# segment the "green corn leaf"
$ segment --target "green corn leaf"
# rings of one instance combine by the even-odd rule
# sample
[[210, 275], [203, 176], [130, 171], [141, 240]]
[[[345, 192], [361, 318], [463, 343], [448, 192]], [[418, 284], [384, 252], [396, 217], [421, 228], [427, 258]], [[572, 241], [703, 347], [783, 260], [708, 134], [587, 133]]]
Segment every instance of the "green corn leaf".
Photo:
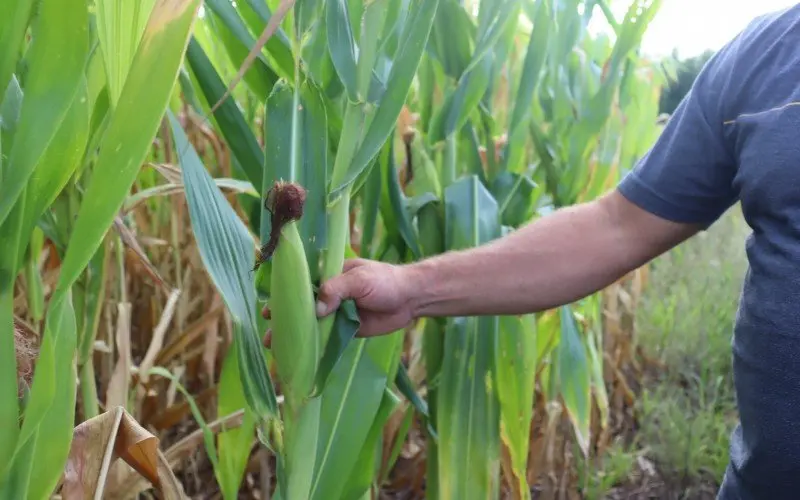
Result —
[[8, 151], [13, 143], [15, 134], [18, 126], [23, 96], [22, 89], [20, 88], [18, 79], [12, 75], [11, 79], [5, 91], [3, 100], [0, 103], [0, 118], [2, 118], [2, 123], [0, 123], [0, 176], [7, 167]]
[[431, 144], [445, 139], [462, 128], [470, 115], [478, 105], [487, 89], [490, 81], [493, 60], [491, 54], [487, 54], [474, 69], [464, 74], [458, 83], [456, 90], [448, 96], [444, 104], [433, 117], [427, 141]]
[[[444, 355], [438, 388], [437, 431], [439, 435], [438, 450], [438, 498], [499, 498], [499, 405], [495, 383], [495, 348], [498, 331], [498, 317], [486, 316], [470, 318], [459, 317], [448, 319], [443, 351]], [[468, 176], [447, 187], [444, 194], [446, 215], [446, 249], [453, 250], [474, 247], [497, 238], [501, 235], [498, 205], [476, 176]]]
[[412, 406], [422, 417], [427, 429], [429, 435], [435, 442], [437, 435], [432, 418], [426, 403], [419, 395], [414, 387], [406, 368], [402, 363], [400, 363], [395, 378], [395, 384], [402, 395], [410, 402]]
[[186, 195], [192, 227], [206, 271], [222, 297], [235, 322], [241, 329], [237, 344], [242, 385], [248, 404], [258, 417], [264, 419], [278, 416], [277, 402], [271, 378], [268, 373], [260, 336], [256, 329], [256, 305], [255, 292], [250, 279], [250, 273], [255, 257], [254, 243], [243, 223], [213, 182], [174, 116], [170, 112], [169, 117], [182, 168], [183, 182], [186, 187]]
[[45, 305], [43, 280], [38, 268], [38, 263], [42, 253], [42, 249], [44, 242], [44, 237], [42, 231], [37, 227], [33, 233], [28, 244], [28, 251], [25, 263], [25, 280], [27, 288], [28, 306], [29, 312], [34, 320], [39, 323], [43, 318]]
[[416, 410], [419, 414], [426, 418], [430, 417], [427, 405], [425, 402], [419, 395], [415, 389], [405, 366], [401, 363], [398, 369], [395, 382], [400, 393], [403, 394]]
[[236, 500], [250, 454], [255, 424], [255, 417], [248, 407], [241, 381], [238, 359], [238, 347], [234, 344], [238, 341], [235, 337], [225, 357], [219, 381], [217, 416], [222, 417], [243, 410], [242, 424], [239, 428], [223, 430], [218, 435], [218, 463], [217, 478], [225, 500]]
[[[13, 331], [13, 305], [15, 293], [14, 286], [20, 259], [22, 215], [22, 211], [18, 209], [13, 212], [5, 224], [0, 225], [0, 333], [0, 388], [0, 483], [2, 483], [4, 472], [11, 460], [19, 433], [19, 415], [17, 369]], [[16, 79], [12, 77], [5, 94], [0, 113], [2, 144], [10, 143], [19, 116], [22, 94]]]
[[55, 0], [43, 4], [39, 9], [32, 31], [33, 40], [27, 56], [29, 67], [19, 121], [9, 156], [9, 167], [4, 169], [3, 182], [0, 186], [0, 223], [5, 220], [24, 189], [31, 175], [56, 134], [82, 83], [88, 52], [88, 14], [85, 2], [77, 0]]
[[[226, 99], [216, 110], [214, 114], [221, 131], [248, 180], [255, 186], [260, 186], [262, 177], [262, 167], [264, 163], [264, 154], [255, 136], [242, 115], [237, 103], [231, 99]], [[226, 86], [219, 76], [202, 48], [195, 38], [191, 38], [188, 45], [186, 57], [199, 83], [207, 102], [214, 104], [225, 94]]]
[[[320, 257], [322, 249], [327, 246], [327, 223], [325, 215], [325, 189], [327, 182], [327, 168], [329, 148], [326, 107], [319, 92], [310, 81], [305, 81], [297, 92], [283, 83], [279, 83], [268, 98], [264, 133], [266, 137], [265, 166], [263, 170], [262, 192], [266, 194], [276, 181], [288, 181], [300, 184], [306, 191], [306, 199], [302, 218], [297, 223], [309, 267], [312, 284], [320, 281]], [[271, 231], [271, 214], [264, 209], [261, 220], [261, 242], [267, 242]]]
[[[445, 74], [451, 78], [457, 80], [463, 75], [472, 58], [471, 51], [473, 47], [477, 29], [470, 15], [461, 3], [456, 0], [440, 0], [440, 6], [436, 14], [430, 42], [428, 48], [430, 55], [439, 62]], [[427, 124], [427, 119], [422, 122]], [[425, 96], [431, 95], [425, 92]]]
[[470, 71], [479, 64], [486, 54], [490, 52], [495, 43], [500, 39], [508, 27], [509, 23], [515, 22], [519, 14], [520, 4], [520, 0], [506, 0], [502, 1], [481, 1], [480, 6], [478, 32], [475, 49], [470, 63], [465, 70], [465, 73]]
[[360, 322], [354, 301], [349, 299], [344, 301], [336, 312], [332, 334], [329, 338], [317, 370], [314, 391], [311, 396], [316, 397], [320, 395], [324, 389], [331, 373], [340, 361], [344, 352], [357, 333], [360, 326]]
[[70, 178], [83, 162], [85, 150], [89, 136], [89, 110], [86, 104], [87, 99], [85, 82], [82, 82], [76, 95], [59, 127], [41, 158], [28, 182], [24, 209], [22, 235], [26, 238], [32, 231], [41, 214], [53, 203], [58, 195], [67, 184]]
[[41, 499], [48, 498], [59, 480], [68, 454], [71, 441], [75, 400], [75, 382], [77, 374], [73, 363], [59, 359], [66, 357], [61, 353], [73, 353], [76, 347], [76, 327], [70, 291], [53, 299], [49, 305], [43, 342], [40, 346], [30, 399], [26, 407], [25, 417], [5, 484], [0, 484], [0, 493], [5, 492], [3, 497], [8, 496], [9, 488], [17, 492], [8, 498], [30, 498]]
[[[313, 79], [317, 86], [323, 89], [327, 97], [336, 99], [344, 89], [342, 84], [337, 75], [328, 45], [327, 30], [326, 24], [322, 22], [316, 22], [308, 35], [309, 39], [303, 46], [301, 55], [307, 70], [307, 75]], [[299, 6], [300, 12], [306, 12], [307, 3], [303, 3]], [[314, 19], [325, 19], [320, 12]]]
[[392, 211], [396, 215], [397, 228], [403, 240], [411, 251], [415, 259], [421, 259], [422, 255], [417, 236], [414, 231], [408, 211], [406, 208], [406, 200], [401, 190], [396, 168], [394, 163], [393, 146], [392, 142], [388, 142], [381, 159], [388, 183], [388, 196]]
[[500, 334], [496, 337], [497, 343], [495, 350], [497, 373], [497, 391], [500, 404], [501, 428], [501, 436], [510, 452], [513, 471], [525, 498], [531, 498], [526, 476], [530, 438], [531, 420], [533, 416], [533, 401], [536, 377], [536, 325], [534, 315], [500, 317]]
[[[224, 25], [228, 32], [234, 36], [247, 51], [256, 44], [256, 40], [250, 32], [234, 6], [230, 0], [204, 0], [209, 9]], [[266, 66], [268, 66], [268, 60], [260, 50], [256, 55], [256, 59]]]
[[502, 223], [509, 226], [518, 227], [529, 221], [534, 214], [539, 193], [536, 185], [528, 176], [509, 172], [502, 172], [494, 178], [490, 189], [500, 205]]
[[390, 390], [386, 387], [377, 413], [353, 470], [353, 472], [347, 480], [340, 498], [347, 499], [364, 498], [374, 481], [380, 485], [380, 481], [375, 481], [382, 452], [381, 441], [386, 423], [400, 403], [399, 398]]
[[[229, 0], [205, 0], [205, 4], [217, 15], [227, 28], [248, 52], [256, 43], [257, 39], [250, 32], [237, 11]], [[268, 67], [274, 71], [282, 78], [294, 79], [294, 61], [288, 48], [280, 42], [279, 38], [271, 37], [264, 48], [274, 56], [271, 61], [260, 51], [256, 56], [260, 63]], [[282, 49], [276, 53], [275, 48]], [[257, 31], [260, 34], [263, 27]], [[274, 65], [270, 66], [270, 62], [274, 62]]]
[[486, 55], [469, 70], [463, 76], [453, 96], [452, 106], [448, 110], [444, 127], [444, 136], [450, 136], [462, 128], [470, 115], [481, 100], [489, 86], [494, 58]]
[[[205, 20], [217, 38], [224, 46], [227, 52], [232, 71], [242, 66], [249, 53], [248, 46], [242, 43], [219, 17], [210, 8]], [[269, 94], [270, 90], [279, 78], [278, 74], [268, 65], [263, 54], [259, 52], [257, 57], [253, 60], [252, 64], [243, 76], [243, 80], [254, 94], [258, 96], [264, 96]], [[209, 39], [200, 44], [212, 50], [212, 43]], [[217, 100], [211, 102], [208, 109], [219, 101]]]
[[0, 322], [0, 333], [0, 369], [0, 425], [0, 482], [3, 482], [3, 475], [13, 455], [19, 433], [19, 416], [17, 366], [15, 354], [14, 327], [13, 320], [14, 284], [20, 259], [19, 250], [21, 237], [21, 210], [16, 209], [0, 228]]
[[75, 305], [76, 321], [78, 336], [78, 366], [81, 371], [81, 388], [83, 395], [82, 399], [85, 420], [99, 415], [98, 401], [92, 357], [94, 344], [103, 310], [107, 279], [107, 245], [102, 243], [86, 268], [83, 278], [83, 282], [73, 288], [73, 301]]
[[549, 20], [552, 14], [552, 0], [539, 0], [537, 4], [536, 13], [533, 20], [534, 26], [526, 51], [519, 85], [516, 92], [509, 128], [508, 139], [503, 159], [505, 171], [511, 169], [517, 171], [519, 164], [523, 161], [524, 146], [527, 135], [526, 123], [530, 118], [532, 102], [539, 82], [539, 78], [547, 55], [548, 44], [551, 37], [551, 24]]
[[591, 370], [588, 364], [587, 354], [580, 335], [576, 321], [569, 306], [561, 306], [559, 312], [561, 330], [557, 353], [558, 357], [558, 375], [560, 390], [571, 422], [575, 431], [578, 443], [585, 456], [588, 452], [591, 412], [590, 401]]
[[126, 81], [141, 40], [146, 25], [153, 10], [156, 0], [145, 0], [137, 2], [120, 2], [113, 0], [97, 0], [97, 32], [102, 52], [106, 70], [106, 78], [112, 108], [116, 107]]
[[0, 497], [5, 498], [32, 498], [28, 493], [28, 487], [30, 479], [30, 474], [33, 464], [33, 460], [34, 446], [26, 446], [19, 452], [13, 465], [13, 469], [9, 471], [5, 477], [0, 477]]
[[[35, 443], [33, 463], [29, 488], [29, 498], [38, 499], [49, 498], [61, 477], [69, 453], [74, 425], [73, 418], [76, 400], [76, 383], [77, 373], [72, 359], [55, 361], [60, 357], [65, 357], [67, 353], [75, 353], [77, 336], [75, 315], [70, 292], [64, 299], [55, 303], [51, 302], [48, 319], [45, 329], [45, 339], [50, 338], [55, 339], [48, 348], [43, 345], [37, 363], [37, 370], [34, 377], [33, 396], [36, 397], [37, 383], [51, 382], [53, 397], [37, 431], [37, 438], [28, 442]], [[53, 373], [50, 377], [37, 380], [42, 362], [47, 362]], [[26, 413], [26, 420], [23, 426], [23, 435], [27, 424], [27, 418], [32, 418], [36, 412], [31, 401], [31, 406]]]
[[86, 190], [74, 228], [72, 238], [82, 244], [70, 246], [63, 263], [58, 287], [63, 290], [71, 286], [94, 254], [122, 204], [139, 171], [141, 165], [159, 125], [178, 75], [178, 71], [199, 4], [198, 0], [157, 0], [143, 35], [139, 50], [135, 56], [115, 112], [101, 140], [91, 180]]
[[376, 234], [378, 230], [378, 225], [382, 188], [382, 172], [380, 168], [372, 168], [361, 191], [362, 195], [362, 208], [364, 213], [363, 230], [361, 242], [361, 257], [370, 259], [374, 258], [374, 250], [373, 246]]
[[[389, 184], [398, 180], [392, 180], [391, 176], [397, 176], [397, 172], [389, 168], [389, 161], [384, 161], [383, 154], [375, 171], [380, 171], [381, 177], [381, 191], [379, 203], [379, 209], [385, 236], [383, 241], [385, 246], [393, 246], [397, 251], [399, 255], [404, 255], [406, 251], [407, 247], [399, 229], [399, 222], [398, 218], [399, 214], [395, 213], [389, 192], [391, 188]], [[378, 250], [376, 255], [380, 256], [382, 252]]]
[[359, 458], [360, 452], [367, 441], [372, 423], [376, 419], [387, 383], [392, 359], [401, 346], [402, 336], [397, 333], [377, 338], [355, 339], [349, 343], [340, 361], [331, 374], [322, 396], [313, 400], [322, 402], [320, 420], [319, 437], [310, 500], [339, 498], [345, 485], [343, 479], [350, 476]]
[[[272, 67], [276, 69], [282, 78], [294, 82], [295, 63], [290, 40], [283, 28], [279, 25], [277, 29], [267, 42], [264, 47]], [[238, 13], [250, 28], [251, 33], [260, 35], [272, 16], [270, 9], [263, 0], [246, 0], [242, 2], [235, 2]], [[300, 67], [300, 74], [304, 76], [304, 70]], [[247, 45], [247, 51], [251, 49], [252, 45]], [[294, 12], [299, 8], [295, 3]], [[286, 17], [292, 16], [291, 11]]]
[[[609, 409], [609, 402], [604, 375], [604, 363], [602, 343], [602, 333], [596, 326], [593, 330], [593, 334], [586, 343], [588, 356], [592, 375], [592, 387], [596, 402], [600, 415], [600, 424], [603, 429], [608, 425]], [[595, 316], [595, 325], [601, 324], [598, 320], [602, 309], [598, 303], [595, 303], [591, 305]]]
[[337, 73], [347, 92], [349, 99], [354, 102], [358, 102], [357, 71], [357, 49], [353, 31], [351, 27], [347, 0], [326, 0], [326, 27], [330, 54]]
[[28, 25], [34, 2], [33, 0], [14, 0], [0, 3], [0, 89], [6, 89], [13, 74], [19, 57], [24, 38], [25, 31]]
[[322, 402], [322, 398], [312, 398], [302, 405], [297, 413], [286, 418], [285, 449], [282, 459], [286, 465], [278, 470], [278, 493], [276, 497], [291, 500], [305, 500], [311, 498], [311, 490], [314, 479], [313, 472], [318, 459], [315, 452], [319, 445], [319, 439]]
[[441, 184], [439, 179], [440, 173], [437, 171], [436, 166], [426, 151], [423, 136], [415, 134], [407, 148], [407, 160], [411, 166], [413, 177], [407, 188], [406, 192], [411, 196], [419, 196], [427, 193], [432, 195], [436, 198], [441, 198], [442, 192]]
[[[239, 7], [244, 19], [249, 21], [253, 18], [248, 14], [252, 13], [255, 14], [262, 27], [267, 24], [272, 16], [272, 13], [270, 8], [264, 0], [246, 0], [245, 3], [249, 9], [245, 9], [240, 7], [241, 4], [237, 3], [237, 7]], [[291, 45], [286, 34], [280, 26], [276, 31], [274, 37], [288, 47]], [[260, 31], [254, 21], [250, 26], [253, 31]], [[302, 2], [306, 5], [310, 2]]]
[[[380, 40], [388, 12], [388, 6], [389, 0], [373, 0], [366, 6], [363, 19], [364, 31], [360, 37], [360, 47], [357, 66], [357, 88], [360, 99], [364, 100], [368, 95], [373, 81], [373, 73], [379, 54]], [[376, 92], [379, 97], [385, 89]]]
[[439, 0], [415, 0], [411, 13], [400, 38], [400, 42], [387, 82], [387, 87], [371, 121], [367, 131], [344, 176], [332, 185], [328, 197], [329, 202], [333, 200], [357, 178], [376, 156], [395, 127], [397, 119], [408, 94], [410, 86], [415, 74], [428, 39]]

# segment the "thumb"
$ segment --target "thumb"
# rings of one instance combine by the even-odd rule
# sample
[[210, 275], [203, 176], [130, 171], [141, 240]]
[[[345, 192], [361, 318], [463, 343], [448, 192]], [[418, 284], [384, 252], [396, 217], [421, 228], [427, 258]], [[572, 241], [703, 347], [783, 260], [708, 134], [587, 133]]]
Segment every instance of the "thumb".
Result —
[[358, 282], [356, 273], [347, 272], [324, 282], [320, 288], [320, 292], [317, 299], [316, 310], [317, 316], [321, 317], [329, 315], [338, 308], [343, 300], [357, 297], [361, 284]]

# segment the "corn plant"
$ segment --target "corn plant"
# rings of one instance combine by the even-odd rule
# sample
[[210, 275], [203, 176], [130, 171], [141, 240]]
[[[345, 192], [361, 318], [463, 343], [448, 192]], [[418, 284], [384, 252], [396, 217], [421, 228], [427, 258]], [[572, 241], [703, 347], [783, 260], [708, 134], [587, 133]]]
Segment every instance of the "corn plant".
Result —
[[[254, 89], [272, 88], [265, 100], [263, 164], [244, 163], [259, 156], [252, 134], [231, 147], [252, 184], [259, 187], [264, 203], [258, 227], [261, 245], [257, 257], [246, 228], [220, 196], [191, 147], [186, 145], [179, 122], [171, 121], [185, 177], [192, 222], [208, 270], [241, 328], [240, 367], [248, 404], [259, 418], [265, 442], [276, 452], [280, 495], [286, 498], [349, 498], [365, 494], [372, 484], [370, 470], [382, 426], [399, 400], [390, 390], [399, 363], [401, 332], [378, 339], [354, 339], [359, 320], [352, 302], [347, 304], [332, 317], [316, 320], [313, 289], [323, 280], [341, 272], [349, 248], [351, 192], [368, 176], [402, 109], [429, 33], [438, 0], [421, 0], [405, 4], [381, 0], [363, 6], [341, 2], [298, 4], [265, 47], [272, 72], [281, 78], [273, 83], [259, 56], [247, 83]], [[210, 28], [247, 46], [256, 38], [246, 30], [248, 17], [271, 14], [259, 4], [211, 2]], [[206, 107], [217, 102], [224, 87], [200, 41], [190, 43], [188, 58], [193, 78], [203, 93]], [[267, 298], [270, 309], [271, 350], [283, 403], [277, 419], [274, 391], [261, 350], [257, 346], [255, 291]], [[221, 104], [215, 116], [228, 138], [245, 129], [245, 121], [233, 106]], [[226, 45], [231, 57], [241, 56], [243, 46], [230, 43]], [[350, 24], [354, 13], [366, 20], [362, 26]], [[327, 45], [331, 48], [321, 58], [317, 48]], [[255, 260], [265, 264], [252, 274]]]
[[[239, 354], [249, 407], [267, 423], [262, 436], [278, 457], [280, 494], [293, 498], [358, 498], [380, 481], [377, 451], [382, 427], [399, 403], [396, 391], [406, 395], [428, 424], [427, 495], [431, 498], [496, 498], [500, 493], [501, 448], [508, 449], [511, 487], [517, 497], [530, 498], [526, 472], [534, 392], [539, 385], [548, 400], [561, 400], [573, 425], [580, 451], [588, 453], [592, 397], [606, 417], [596, 297], [535, 316], [422, 320], [427, 401], [418, 398], [400, 359], [402, 332], [368, 340], [355, 338], [359, 315], [349, 301], [333, 316], [317, 321], [313, 306], [317, 285], [341, 271], [346, 254], [402, 262], [485, 243], [559, 207], [594, 198], [610, 186], [652, 141], [653, 96], [637, 88], [647, 84], [638, 72], [637, 45], [659, 2], [634, 1], [623, 22], [616, 22], [603, 2], [482, 1], [474, 8], [452, 0], [331, 1], [297, 3], [243, 74], [246, 88], [264, 101], [263, 152], [246, 118], [225, 94], [224, 75], [245, 61], [262, 26], [272, 20], [274, 3], [208, 1], [209, 14], [188, 51], [189, 78], [182, 82], [185, 95], [202, 95], [195, 107], [201, 113], [215, 105], [213, 117], [242, 169], [238, 173], [259, 188], [263, 209], [249, 211], [252, 237], [224, 200], [172, 120], [185, 174], [201, 175], [203, 182], [186, 180], [193, 225], [208, 270], [239, 322], [249, 348]], [[257, 303], [247, 275], [256, 261], [252, 287], [270, 308], [271, 347], [262, 357], [275, 365], [283, 407], [276, 414], [272, 382], [257, 348]], [[617, 34], [615, 43], [588, 36], [585, 29], [596, 2]], [[396, 123], [405, 105], [421, 117], [411, 130], [397, 130]], [[224, 53], [210, 56], [216, 38], [223, 41]], [[405, 181], [399, 180], [397, 161], [405, 158]]]
[[[486, 243], [558, 208], [597, 197], [617, 180], [654, 140], [658, 82], [635, 52], [659, 1], [636, 0], [619, 23], [601, 0], [368, 0], [152, 0], [120, 3], [109, 0], [20, 0], [0, 5], [0, 287], [0, 366], [0, 493], [11, 498], [46, 498], [56, 487], [68, 458], [74, 424], [84, 420], [99, 422], [134, 408], [150, 377], [168, 379], [188, 399], [224, 498], [236, 498], [254, 433], [275, 457], [280, 498], [371, 498], [386, 480], [417, 416], [427, 440], [427, 498], [497, 498], [508, 488], [515, 498], [529, 498], [529, 457], [536, 393], [566, 409], [580, 453], [590, 454], [592, 405], [606, 418], [599, 296], [534, 316], [424, 319], [410, 329], [371, 339], [358, 338], [359, 318], [354, 303], [346, 300], [336, 314], [317, 320], [313, 304], [319, 284], [342, 271], [346, 257], [358, 256], [400, 263]], [[98, 396], [93, 350], [105, 300], [118, 297], [117, 330], [130, 328], [132, 317], [126, 289], [125, 247], [144, 255], [131, 233], [133, 207], [147, 205], [157, 225], [170, 225], [176, 271], [171, 286], [140, 258], [168, 297], [163, 321], [167, 324], [182, 292], [180, 240], [175, 234], [182, 205], [159, 197], [183, 191], [199, 256], [232, 321], [234, 339], [221, 370], [216, 411], [220, 417], [244, 410], [240, 427], [213, 436], [191, 394], [149, 349], [133, 383], [128, 364], [119, 361], [114, 395]], [[40, 353], [31, 387], [20, 400], [13, 356], [15, 290], [24, 285], [28, 317], [41, 329]], [[225, 154], [198, 152], [198, 124], [207, 120], [231, 152], [231, 172], [220, 167]], [[47, 247], [59, 261], [57, 282], [50, 293], [38, 265]], [[607, 18], [616, 39], [588, 36], [587, 24], [596, 7]], [[404, 416], [396, 434], [386, 431], [398, 413]], [[125, 480], [112, 485], [113, 492], [131, 492]], [[260, 338], [268, 327], [272, 343], [265, 349]], [[270, 309], [269, 320], [258, 315], [263, 303]], [[404, 353], [407, 340], [422, 349]]]
[[[87, 363], [102, 287], [104, 240], [138, 172], [169, 100], [199, 5], [199, 1], [147, 1], [132, 24], [107, 13], [116, 3], [97, 1], [92, 10], [84, 0], [5, 1], [0, 9], [0, 88], [4, 89], [2, 108], [0, 207], [1, 277], [0, 290], [0, 354], [3, 373], [0, 388], [0, 490], [6, 498], [48, 498], [57, 485], [67, 459], [75, 420], [77, 362], [88, 369], [80, 371], [88, 415], [98, 412], [91, 369]], [[35, 315], [45, 320], [33, 382], [23, 407], [17, 399], [13, 335], [14, 285], [20, 273], [24, 273], [36, 305], [37, 280], [32, 263], [41, 250], [42, 233], [55, 244], [61, 263], [58, 279], [43, 316], [41, 303]]]

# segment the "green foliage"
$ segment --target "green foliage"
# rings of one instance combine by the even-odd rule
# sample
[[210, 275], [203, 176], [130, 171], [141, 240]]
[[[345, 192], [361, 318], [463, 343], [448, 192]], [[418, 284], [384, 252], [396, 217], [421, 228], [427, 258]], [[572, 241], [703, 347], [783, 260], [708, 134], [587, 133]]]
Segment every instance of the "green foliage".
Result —
[[[93, 55], [99, 50], [119, 52], [111, 39], [89, 29], [92, 14], [82, 0], [43, 1], [33, 17], [24, 16], [25, 4], [20, 3], [14, 16], [3, 17], [1, 31], [12, 50], [3, 57], [2, 71], [25, 66], [27, 72], [21, 81], [12, 75], [2, 108], [5, 116], [2, 149], [4, 181], [0, 190], [0, 232], [4, 246], [0, 295], [4, 356], [14, 355], [10, 287], [23, 266], [22, 259], [38, 219], [51, 216], [51, 206], [63, 195], [75, 197], [81, 207], [60, 222], [62, 264], [55, 289], [49, 301], [36, 372], [22, 420], [12, 399], [16, 394], [16, 375], [3, 377], [3, 429], [0, 442], [4, 443], [0, 458], [0, 492], [12, 498], [48, 498], [58, 482], [70, 448], [76, 400], [76, 365], [79, 335], [85, 335], [86, 318], [75, 314], [73, 288], [93, 259], [136, 177], [162, 116], [183, 56], [183, 51], [199, 5], [197, 1], [156, 2], [147, 22], [142, 22], [141, 40], [130, 47], [131, 58], [116, 60], [113, 74], [125, 78], [114, 87], [112, 76], [105, 81], [112, 90], [114, 113], [102, 128], [90, 118], [103, 103], [95, 99], [98, 73], [86, 73], [97, 68]], [[3, 365], [13, 374], [14, 359], [5, 359]], [[26, 45], [23, 37], [30, 21], [31, 41]], [[107, 74], [112, 74], [107, 56]]]
[[721, 482], [728, 459], [728, 440], [737, 420], [730, 351], [730, 336], [735, 320], [738, 296], [747, 266], [746, 257], [740, 252], [741, 244], [749, 230], [738, 205], [723, 216], [718, 224], [680, 248], [675, 249], [654, 261], [651, 279], [652, 284], [642, 296], [642, 305], [637, 314], [637, 328], [640, 332], [640, 342], [670, 370], [648, 381], [648, 386], [639, 404], [642, 414], [642, 431], [637, 440], [638, 447], [651, 449], [651, 456], [669, 476], [695, 480], [710, 478], [717, 483]]
[[[403, 263], [492, 241], [559, 207], [595, 198], [614, 183], [653, 140], [659, 73], [636, 55], [643, 34], [661, 2], [635, 0], [622, 21], [613, 20], [614, 40], [588, 35], [586, 9], [592, 1], [481, 0], [474, 9], [455, 0], [319, 0], [295, 3], [244, 74], [244, 83], [220, 104], [231, 78], [256, 44], [279, 2], [204, 0], [203, 18], [197, 18], [201, 0], [153, 0], [123, 5], [113, 1], [47, 0], [34, 12], [30, 1], [0, 6], [0, 83], [6, 91], [0, 109], [0, 327], [0, 424], [0, 490], [14, 497], [45, 498], [57, 483], [69, 448], [76, 400], [75, 371], [80, 366], [85, 417], [98, 411], [91, 352], [105, 291], [108, 232], [115, 220], [127, 225], [126, 208], [182, 189], [201, 261], [233, 322], [234, 341], [223, 365], [217, 411], [225, 415], [244, 408], [243, 427], [223, 432], [216, 444], [186, 389], [225, 499], [236, 497], [253, 433], [277, 456], [278, 496], [285, 499], [358, 499], [379, 488], [400, 447], [383, 454], [383, 429], [396, 411], [405, 411], [401, 439], [408, 435], [414, 413], [423, 418], [428, 446], [427, 495], [431, 498], [499, 498], [501, 450], [509, 450], [514, 488], [528, 499], [527, 460], [535, 389], [541, 388], [549, 402], [563, 401], [582, 453], [587, 453], [592, 403], [605, 410], [597, 298], [533, 316], [423, 319], [424, 392], [411, 381], [402, 350], [419, 329], [366, 339], [355, 336], [361, 320], [351, 300], [330, 317], [316, 319], [314, 301], [319, 284], [342, 271], [345, 258], [359, 256]], [[22, 273], [36, 314], [47, 319], [30, 401], [20, 410], [12, 355], [13, 285]], [[217, 175], [195, 145], [188, 125], [215, 107], [208, 126], [231, 153], [233, 174]], [[63, 262], [54, 292], [46, 305], [31, 260], [42, 251], [42, 235], [53, 242]], [[177, 160], [181, 173], [163, 185], [141, 166]], [[270, 307], [271, 348], [263, 349], [259, 299]], [[305, 193], [289, 212], [275, 201], [286, 186]], [[397, 127], [410, 112], [419, 112], [420, 121]], [[148, 152], [157, 136], [164, 158]], [[255, 271], [257, 247], [268, 253]], [[174, 380], [168, 370], [156, 367], [152, 373]], [[222, 187], [237, 193], [226, 199]]]

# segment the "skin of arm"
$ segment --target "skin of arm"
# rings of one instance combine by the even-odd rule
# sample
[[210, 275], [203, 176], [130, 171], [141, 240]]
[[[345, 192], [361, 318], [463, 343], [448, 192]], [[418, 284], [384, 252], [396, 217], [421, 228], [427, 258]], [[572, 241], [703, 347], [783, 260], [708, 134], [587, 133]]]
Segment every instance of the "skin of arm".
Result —
[[542, 311], [576, 301], [600, 290], [695, 234], [701, 227], [667, 221], [639, 208], [614, 190], [596, 201], [561, 209], [504, 237], [477, 248], [440, 255], [408, 266], [406, 272], [412, 275], [412, 316], [419, 317], [520, 314]]
[[[369, 336], [395, 332], [421, 317], [508, 315], [538, 312], [576, 301], [604, 288], [626, 274], [682, 242], [701, 230], [701, 226], [672, 222], [640, 209], [616, 190], [594, 201], [561, 209], [550, 215], [534, 221], [503, 237], [478, 247], [461, 251], [452, 251], [414, 263], [400, 265], [362, 259], [346, 260], [342, 273], [322, 283], [317, 304], [317, 316], [327, 316], [338, 308], [342, 300], [353, 299], [358, 309], [361, 322], [358, 336]], [[269, 309], [265, 308], [262, 314], [269, 319]], [[269, 343], [270, 331], [264, 341]]]

